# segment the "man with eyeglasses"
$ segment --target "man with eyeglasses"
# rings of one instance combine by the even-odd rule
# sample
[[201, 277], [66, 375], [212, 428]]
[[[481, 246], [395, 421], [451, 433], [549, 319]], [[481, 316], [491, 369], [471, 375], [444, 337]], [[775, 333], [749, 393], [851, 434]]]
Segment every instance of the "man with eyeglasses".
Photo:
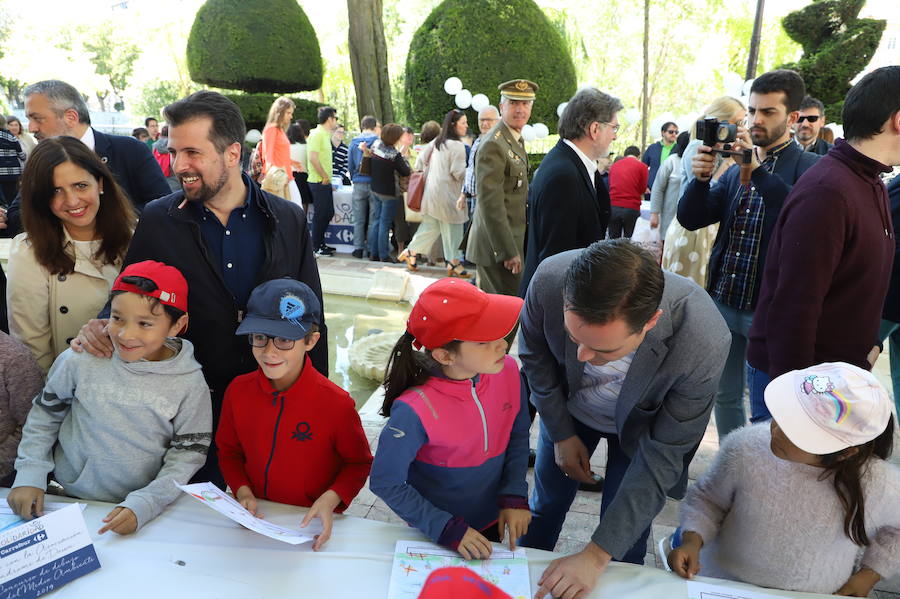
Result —
[[615, 140], [619, 126], [617, 114], [622, 108], [621, 100], [592, 87], [585, 87], [578, 91], [568, 102], [559, 122], [559, 141], [544, 158], [531, 184], [528, 208], [529, 233], [527, 243], [526, 259], [520, 295], [524, 297], [531, 279], [540, 262], [548, 257], [570, 249], [584, 248], [594, 242], [605, 238], [610, 215], [610, 202], [609, 193], [598, 170], [597, 160], [607, 155], [609, 145]]
[[481, 109], [478, 114], [478, 121], [480, 136], [475, 140], [469, 153], [462, 192], [462, 196], [467, 202], [470, 221], [466, 223], [466, 227], [470, 226], [477, 199], [476, 188], [475, 162], [478, 149], [482, 141], [495, 124], [500, 121], [500, 112], [492, 104]]
[[648, 189], [651, 189], [657, 172], [659, 168], [666, 160], [674, 148], [679, 131], [677, 124], [673, 122], [665, 122], [661, 128], [661, 140], [649, 145], [644, 154], [641, 161], [649, 167], [648, 185]]
[[795, 129], [796, 141], [805, 151], [814, 153], [818, 155], [825, 155], [834, 146], [818, 136], [825, 123], [825, 117], [824, 104], [816, 98], [806, 95], [801, 103], [799, 115]]

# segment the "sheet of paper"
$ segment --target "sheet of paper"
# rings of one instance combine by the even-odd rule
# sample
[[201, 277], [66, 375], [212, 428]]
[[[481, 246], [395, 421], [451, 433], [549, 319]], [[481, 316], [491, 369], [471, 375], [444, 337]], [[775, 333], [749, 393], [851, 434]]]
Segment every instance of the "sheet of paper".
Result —
[[99, 568], [100, 564], [85, 525], [79, 504], [67, 504], [67, 506], [8, 530], [0, 533], [0, 597], [14, 597], [18, 599], [31, 599], [52, 591], [77, 578]]
[[689, 599], [781, 599], [779, 596], [759, 591], [735, 588], [709, 583], [694, 581], [687, 581], [688, 595]]
[[243, 526], [255, 532], [276, 540], [295, 545], [305, 543], [313, 540], [315, 535], [322, 531], [318, 520], [313, 521], [303, 532], [283, 527], [254, 516], [229, 495], [211, 483], [206, 482], [186, 485], [177, 485], [182, 490], [207, 506]]
[[527, 559], [524, 549], [519, 548], [512, 552], [494, 543], [491, 558], [486, 560], [465, 560], [458, 553], [435, 544], [419, 541], [397, 541], [391, 575], [388, 599], [414, 599], [418, 596], [426, 579], [433, 570], [444, 567], [468, 567], [484, 579], [502, 589], [514, 599], [530, 599], [531, 593]]
[[[0, 498], [0, 532], [19, 525], [26, 521], [14, 513], [5, 498]], [[74, 504], [63, 502], [44, 502], [44, 513], [47, 514]], [[82, 512], [86, 508], [86, 504], [81, 503], [77, 503]]]

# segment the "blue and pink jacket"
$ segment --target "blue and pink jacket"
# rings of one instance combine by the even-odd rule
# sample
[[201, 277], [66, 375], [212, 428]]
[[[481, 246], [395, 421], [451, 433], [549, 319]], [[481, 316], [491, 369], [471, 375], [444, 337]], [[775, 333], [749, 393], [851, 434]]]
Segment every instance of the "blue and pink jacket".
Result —
[[455, 549], [468, 527], [483, 531], [496, 522], [501, 508], [528, 509], [526, 474], [528, 465], [530, 421], [525, 398], [521, 395], [518, 365], [507, 355], [503, 370], [495, 375], [485, 375], [462, 381], [433, 376], [421, 386], [410, 389], [396, 399], [392, 406], [390, 418], [381, 434], [370, 476], [370, 488], [400, 517], [423, 532], [433, 541]]

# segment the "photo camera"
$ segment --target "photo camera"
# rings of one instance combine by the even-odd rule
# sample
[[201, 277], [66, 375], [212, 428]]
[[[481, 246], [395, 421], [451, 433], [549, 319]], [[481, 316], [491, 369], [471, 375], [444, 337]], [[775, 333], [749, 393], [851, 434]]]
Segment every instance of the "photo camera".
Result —
[[720, 121], [713, 117], [697, 120], [695, 138], [701, 140], [702, 144], [711, 147], [718, 143], [730, 143], [735, 141], [737, 133], [737, 126], [726, 121]]

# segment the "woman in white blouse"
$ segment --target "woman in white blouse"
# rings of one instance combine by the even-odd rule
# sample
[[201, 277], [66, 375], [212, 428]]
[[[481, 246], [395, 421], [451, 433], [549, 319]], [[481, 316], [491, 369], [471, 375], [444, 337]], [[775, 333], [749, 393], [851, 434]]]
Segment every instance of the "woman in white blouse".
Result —
[[100, 158], [79, 140], [65, 136], [43, 140], [30, 155], [21, 179], [21, 213], [25, 232], [13, 238], [8, 265], [7, 301], [9, 312], [10, 333], [29, 348], [45, 373], [87, 320], [95, 318], [107, 302], [110, 289], [119, 271], [137, 219], [130, 202]]

